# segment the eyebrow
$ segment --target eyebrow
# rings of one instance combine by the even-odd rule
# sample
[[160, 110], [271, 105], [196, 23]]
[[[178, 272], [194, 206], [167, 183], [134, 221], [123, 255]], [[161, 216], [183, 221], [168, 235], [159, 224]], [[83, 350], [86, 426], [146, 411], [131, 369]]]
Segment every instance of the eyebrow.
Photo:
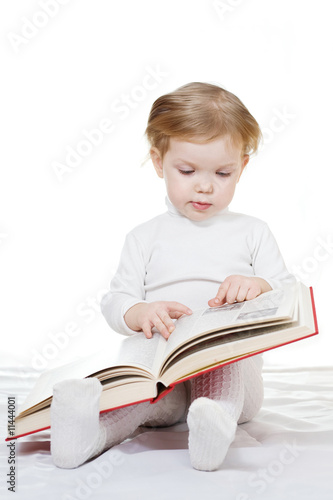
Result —
[[[198, 166], [196, 164], [184, 159], [179, 158], [174, 161], [179, 162], [185, 163], [194, 168]], [[217, 169], [227, 168], [228, 167], [232, 167], [236, 165], [238, 163], [234, 162], [229, 162], [229, 163], [222, 165], [218, 166]]]

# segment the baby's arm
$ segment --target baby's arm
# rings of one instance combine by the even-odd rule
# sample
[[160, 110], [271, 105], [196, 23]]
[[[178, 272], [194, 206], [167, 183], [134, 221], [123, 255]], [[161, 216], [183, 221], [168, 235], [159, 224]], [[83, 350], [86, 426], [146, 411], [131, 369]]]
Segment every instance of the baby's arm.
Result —
[[227, 303], [241, 302], [253, 299], [259, 295], [272, 289], [272, 288], [266, 280], [258, 277], [249, 277], [238, 275], [231, 275], [225, 279], [219, 288], [216, 297], [209, 300], [207, 304], [211, 307], [218, 306], [222, 304]]
[[256, 224], [248, 235], [247, 240], [254, 276], [250, 276], [232, 275], [227, 277], [219, 287], [216, 297], [210, 299], [208, 303], [210, 307], [218, 306], [226, 302], [228, 303], [239, 302], [250, 300], [267, 291], [287, 285], [295, 282], [295, 278], [288, 272], [276, 241], [266, 223]]
[[119, 265], [116, 273], [112, 279], [108, 293], [101, 299], [101, 311], [112, 330], [125, 335], [132, 335], [136, 332], [129, 327], [124, 320], [125, 313], [135, 305], [142, 303], [146, 303], [144, 286], [145, 278], [145, 249], [132, 230], [126, 237], [121, 254]]
[[124, 315], [124, 319], [128, 327], [135, 331], [142, 331], [148, 339], [152, 337], [152, 328], [155, 327], [166, 340], [175, 328], [172, 319], [177, 319], [184, 314], [191, 314], [192, 312], [189, 308], [182, 304], [177, 302], [167, 301], [157, 301], [149, 303], [139, 303], [131, 307]]
[[144, 289], [147, 256], [143, 242], [139, 240], [132, 231], [126, 238], [117, 272], [110, 284], [110, 290], [103, 298], [101, 302], [101, 307], [103, 315], [113, 330], [126, 335], [130, 335], [142, 330], [147, 338], [152, 338], [152, 328], [155, 327], [163, 337], [168, 338], [175, 327], [172, 319], [177, 319], [184, 314], [191, 314], [192, 312], [189, 308], [184, 305], [177, 302], [166, 301], [154, 302], [148, 303], [145, 299], [145, 287]]

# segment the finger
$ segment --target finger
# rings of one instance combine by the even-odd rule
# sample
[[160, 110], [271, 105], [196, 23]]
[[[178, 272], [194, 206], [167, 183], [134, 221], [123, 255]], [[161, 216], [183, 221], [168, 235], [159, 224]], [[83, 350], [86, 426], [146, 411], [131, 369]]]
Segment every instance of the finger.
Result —
[[183, 314], [188, 314], [188, 315], [192, 314], [192, 310], [188, 307], [183, 304], [176, 302], [168, 302], [167, 305], [167, 311], [170, 313], [179, 312]]
[[233, 304], [236, 300], [236, 298], [238, 294], [239, 288], [239, 284], [234, 283], [232, 284], [231, 284], [226, 295], [226, 300], [228, 304]]
[[224, 281], [220, 286], [216, 296], [215, 299], [210, 299], [213, 300], [214, 305], [220, 305], [226, 301], [226, 297], [230, 286], [230, 282], [226, 281]]
[[261, 294], [261, 290], [259, 286], [257, 287], [253, 287], [249, 289], [247, 293], [245, 301], [246, 300], [251, 300], [255, 298], [256, 297]]
[[171, 318], [167, 312], [166, 311], [162, 311], [159, 313], [158, 311], [157, 313], [165, 326], [169, 334], [170, 333], [175, 329], [175, 328], [174, 324]]
[[170, 318], [174, 319], [178, 319], [184, 315], [183, 313], [175, 311], [173, 311], [169, 312], [169, 314]]
[[247, 300], [247, 296], [249, 292], [249, 286], [248, 286], [242, 285], [244, 286], [240, 286], [236, 297], [236, 301], [238, 302], [242, 302], [246, 300]]
[[149, 322], [144, 322], [142, 326], [142, 330], [146, 338], [148, 339], [152, 338], [152, 335], [151, 326]]
[[166, 326], [161, 319], [156, 313], [153, 319], [153, 324], [164, 338], [168, 339], [168, 338], [170, 334]]
[[208, 305], [211, 307], [218, 307], [222, 305], [226, 302], [225, 299], [222, 299], [222, 302], [219, 298], [215, 297], [208, 301]]

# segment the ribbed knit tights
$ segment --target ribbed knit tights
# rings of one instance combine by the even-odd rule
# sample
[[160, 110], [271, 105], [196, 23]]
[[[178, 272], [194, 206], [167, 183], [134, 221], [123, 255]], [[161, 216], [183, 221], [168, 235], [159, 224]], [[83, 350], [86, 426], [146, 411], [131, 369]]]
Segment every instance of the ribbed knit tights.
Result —
[[219, 368], [199, 376], [192, 380], [191, 387], [191, 405], [188, 412], [187, 421], [189, 429], [189, 448], [191, 464], [195, 469], [208, 471], [216, 470], [222, 463], [235, 436], [237, 424], [246, 422], [255, 416], [261, 407], [263, 398], [263, 385], [261, 373], [262, 367], [262, 356], [254, 356]]
[[[53, 389], [53, 398], [51, 406], [51, 455], [56, 466], [63, 468], [75, 468], [129, 437], [140, 425], [157, 426], [165, 426], [172, 425], [184, 419], [188, 406], [186, 390], [184, 384], [177, 385], [173, 391], [153, 406], [149, 402], [133, 405], [99, 415], [99, 404], [102, 386], [95, 377], [82, 380], [69, 380], [56, 384]], [[237, 423], [242, 423], [254, 417], [261, 407], [263, 396], [263, 387], [261, 373], [262, 363], [261, 356], [256, 356], [223, 367], [197, 377], [191, 381], [191, 404], [187, 417], [189, 432], [189, 448], [191, 464], [194, 468], [207, 471], [216, 469], [222, 464], [236, 431]]]
[[53, 391], [53, 398], [51, 406], [51, 453], [55, 465], [61, 468], [75, 468], [113, 446], [120, 443], [130, 436], [141, 425], [167, 426], [175, 424], [183, 418], [187, 407], [187, 398], [184, 384], [177, 385], [174, 390], [154, 405], [146, 402], [121, 408], [99, 415], [99, 404], [102, 386], [98, 380], [94, 378], [80, 380], [74, 379], [55, 384]]

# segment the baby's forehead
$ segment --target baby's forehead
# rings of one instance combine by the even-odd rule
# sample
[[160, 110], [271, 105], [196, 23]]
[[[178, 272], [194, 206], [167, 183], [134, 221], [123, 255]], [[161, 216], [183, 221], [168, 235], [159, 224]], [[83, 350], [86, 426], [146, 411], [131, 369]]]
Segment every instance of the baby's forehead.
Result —
[[195, 142], [194, 140], [181, 140], [177, 138], [170, 138], [169, 147], [167, 152], [168, 156], [173, 158], [175, 160], [181, 160], [189, 162], [202, 159], [223, 160], [223, 164], [225, 161], [232, 162], [238, 160], [242, 152], [242, 146], [232, 140], [230, 136], [222, 136], [210, 141], [203, 141], [205, 140]]

